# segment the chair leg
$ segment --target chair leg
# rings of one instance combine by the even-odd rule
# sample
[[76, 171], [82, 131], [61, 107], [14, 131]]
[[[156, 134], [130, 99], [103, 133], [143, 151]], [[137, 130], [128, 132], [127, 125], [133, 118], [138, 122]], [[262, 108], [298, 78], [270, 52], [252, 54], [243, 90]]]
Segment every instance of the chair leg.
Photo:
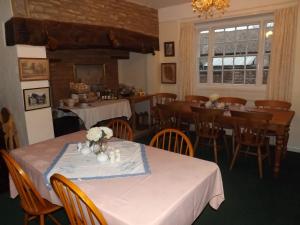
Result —
[[258, 162], [259, 176], [261, 178], [263, 178], [263, 174], [262, 161], [261, 149], [262, 148], [258, 147], [257, 152], [258, 158]]
[[237, 144], [233, 157], [230, 165], [230, 169], [231, 171], [234, 165], [238, 154], [240, 149], [240, 144]]
[[26, 213], [25, 212], [24, 219], [24, 225], [28, 225], [29, 217], [30, 216]]
[[230, 156], [229, 151], [228, 144], [226, 135], [227, 134], [223, 135], [224, 145], [225, 145], [226, 153], [229, 160], [229, 154]]
[[199, 136], [197, 135], [194, 146], [194, 150], [197, 151], [197, 149], [199, 142]]
[[265, 157], [268, 157], [268, 163], [270, 167], [271, 165], [271, 157], [269, 156], [271, 156], [270, 152], [269, 143], [267, 143], [266, 148], [267, 156]]
[[234, 130], [232, 130], [232, 154], [234, 154], [235, 150], [235, 137]]
[[50, 214], [48, 214], [49, 218], [57, 225], [61, 225], [58, 221], [57, 219], [56, 221], [56, 218]]
[[214, 154], [215, 163], [218, 163], [217, 149], [217, 145], [215, 137], [213, 140], [213, 144]]
[[40, 216], [40, 225], [45, 225], [45, 218], [43, 214], [41, 215]]

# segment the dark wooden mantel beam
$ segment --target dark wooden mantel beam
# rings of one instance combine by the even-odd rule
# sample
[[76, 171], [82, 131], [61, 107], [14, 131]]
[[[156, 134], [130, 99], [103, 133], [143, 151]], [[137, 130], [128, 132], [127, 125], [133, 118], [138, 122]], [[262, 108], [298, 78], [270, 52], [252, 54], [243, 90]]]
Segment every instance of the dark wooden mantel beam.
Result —
[[39, 46], [46, 46], [49, 50], [74, 49], [95, 49], [99, 48], [104, 49], [114, 49], [137, 52], [144, 53], [154, 53], [155, 50], [159, 50], [159, 42], [158, 37], [150, 36], [123, 29], [93, 25], [46, 20], [42, 20], [27, 18], [14, 17], [5, 23], [6, 43], [9, 47], [17, 44], [21, 44]]

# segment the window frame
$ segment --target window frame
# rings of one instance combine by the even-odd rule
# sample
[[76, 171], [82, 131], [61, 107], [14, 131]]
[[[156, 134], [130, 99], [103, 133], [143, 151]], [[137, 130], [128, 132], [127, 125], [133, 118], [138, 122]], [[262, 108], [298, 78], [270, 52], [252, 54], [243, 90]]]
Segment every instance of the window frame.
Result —
[[[263, 84], [264, 61], [265, 49], [265, 44], [266, 24], [269, 22], [274, 22], [274, 18], [273, 14], [264, 14], [266, 15], [252, 16], [240, 18], [211, 21], [203, 23], [197, 25], [197, 42], [196, 46], [197, 50], [197, 77], [196, 79], [198, 88], [228, 88], [228, 89], [265, 90], [266, 88], [266, 84]], [[259, 36], [258, 43], [257, 64], [256, 75], [256, 84], [249, 84], [219, 83], [213, 83], [213, 70], [212, 61], [214, 57], [214, 30], [218, 29], [222, 29], [232, 27], [238, 27], [253, 24], [259, 24], [260, 26]], [[200, 70], [199, 66], [200, 58], [200, 32], [208, 29], [210, 33], [213, 32], [211, 37], [208, 38], [208, 59], [207, 82], [205, 83], [200, 83]], [[221, 57], [226, 57], [225, 55]]]

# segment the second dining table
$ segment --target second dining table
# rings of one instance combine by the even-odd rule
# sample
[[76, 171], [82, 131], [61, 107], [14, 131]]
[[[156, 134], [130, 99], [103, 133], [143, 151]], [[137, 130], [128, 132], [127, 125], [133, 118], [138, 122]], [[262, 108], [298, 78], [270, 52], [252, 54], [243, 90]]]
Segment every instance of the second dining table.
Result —
[[[109, 224], [120, 225], [139, 225], [143, 224], [152, 225], [191, 225], [200, 214], [208, 202], [212, 208], [217, 209], [224, 200], [224, 193], [221, 174], [219, 168], [215, 163], [179, 154], [132, 142], [130, 142], [136, 145], [142, 145], [145, 151], [145, 156], [150, 169], [147, 174], [132, 176], [124, 176], [109, 178], [77, 179], [73, 180], [91, 199], [101, 211]], [[14, 150], [10, 153], [13, 157], [29, 175], [41, 195], [52, 203], [61, 204], [51, 187], [47, 186], [47, 172], [53, 163], [65, 148], [66, 144], [71, 143], [85, 142], [85, 131], [78, 132]], [[10, 180], [10, 186], [11, 196], [15, 197], [17, 193], [13, 183]], [[123, 141], [119, 139], [114, 139], [110, 141]], [[120, 149], [122, 157], [122, 149]]]
[[[286, 138], [287, 138], [292, 120], [295, 114], [295, 112], [291, 110], [285, 111], [287, 110], [269, 109], [259, 109], [252, 107], [243, 107], [245, 106], [239, 107], [233, 106], [230, 110], [248, 111], [265, 112], [271, 113], [273, 115], [272, 119], [269, 123], [268, 130], [272, 132], [276, 139], [275, 153], [273, 169], [273, 175], [276, 179], [279, 176], [281, 163], [284, 151], [286, 147], [287, 142]], [[174, 110], [178, 112], [181, 117], [181, 121], [186, 119], [190, 122], [193, 117], [192, 113], [191, 106], [196, 107], [204, 107], [198, 103], [182, 101], [175, 101], [167, 104], [170, 106], [170, 110]], [[226, 113], [226, 119], [222, 121], [226, 127], [232, 127], [235, 122], [235, 118], [230, 118]]]
[[65, 107], [68, 109], [77, 114], [83, 121], [85, 125], [88, 129], [97, 123], [101, 121], [119, 117], [125, 117], [129, 120], [130, 119], [132, 115], [130, 103], [127, 99], [118, 99], [116, 100], [103, 100], [90, 103], [86, 106], [84, 107], [79, 106], [81, 105], [74, 107]]

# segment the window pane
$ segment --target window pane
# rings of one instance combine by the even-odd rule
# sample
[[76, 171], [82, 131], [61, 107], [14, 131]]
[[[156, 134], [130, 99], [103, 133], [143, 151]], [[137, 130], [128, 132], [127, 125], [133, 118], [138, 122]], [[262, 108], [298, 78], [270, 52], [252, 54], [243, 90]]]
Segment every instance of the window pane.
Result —
[[244, 69], [245, 67], [245, 57], [235, 57], [234, 60], [235, 69]]
[[200, 34], [200, 43], [203, 44], [208, 44], [209, 32], [210, 31], [201, 31]]
[[225, 42], [234, 42], [235, 40], [235, 28], [233, 27], [231, 28], [226, 28], [225, 31]]
[[269, 40], [266, 40], [265, 43], [265, 51], [266, 53], [270, 53], [271, 51], [271, 46], [272, 42], [270, 38]]
[[269, 71], [268, 70], [264, 70], [263, 73], [263, 84], [267, 84], [268, 76]]
[[222, 58], [213, 58], [213, 70], [222, 70]]
[[247, 56], [246, 59], [246, 68], [249, 69], [256, 69], [257, 64], [256, 61], [256, 56]]
[[242, 55], [246, 54], [247, 44], [247, 42], [238, 42], [236, 45], [236, 55]]
[[200, 74], [200, 83], [207, 83], [207, 71], [201, 71]]
[[265, 56], [264, 54], [264, 69], [268, 69], [270, 64], [270, 54], [266, 54]]
[[228, 43], [226, 44], [225, 45], [225, 55], [234, 55], [235, 48], [235, 44], [233, 43]]
[[224, 69], [233, 69], [233, 64], [234, 66], [233, 61], [233, 57], [225, 57], [223, 62], [224, 66]]
[[218, 43], [223, 43], [224, 41], [224, 29], [217, 29], [219, 30], [215, 30], [215, 42]]
[[244, 84], [244, 70], [236, 70], [234, 73], [234, 84]]
[[238, 41], [242, 41], [247, 40], [247, 26], [243, 26], [241, 27], [237, 27], [237, 39]]
[[256, 82], [256, 70], [248, 70], [247, 69], [246, 74], [245, 84], [255, 84]]
[[248, 30], [248, 39], [251, 40], [258, 40], [259, 38], [259, 29], [255, 28], [257, 29], [252, 29]]
[[257, 54], [258, 52], [258, 41], [250, 41], [248, 42], [248, 46], [247, 50], [248, 54]]
[[200, 55], [203, 56], [208, 56], [208, 45], [201, 45], [200, 48]]
[[217, 56], [223, 55], [224, 49], [224, 44], [216, 44], [214, 48], [214, 55]]
[[213, 74], [213, 83], [222, 83], [222, 71], [214, 71]]
[[224, 71], [223, 79], [223, 83], [234, 83], [232, 82], [233, 80], [233, 71]]
[[200, 58], [199, 67], [200, 72], [201, 71], [205, 70], [205, 72], [208, 68], [208, 57], [202, 57]]

